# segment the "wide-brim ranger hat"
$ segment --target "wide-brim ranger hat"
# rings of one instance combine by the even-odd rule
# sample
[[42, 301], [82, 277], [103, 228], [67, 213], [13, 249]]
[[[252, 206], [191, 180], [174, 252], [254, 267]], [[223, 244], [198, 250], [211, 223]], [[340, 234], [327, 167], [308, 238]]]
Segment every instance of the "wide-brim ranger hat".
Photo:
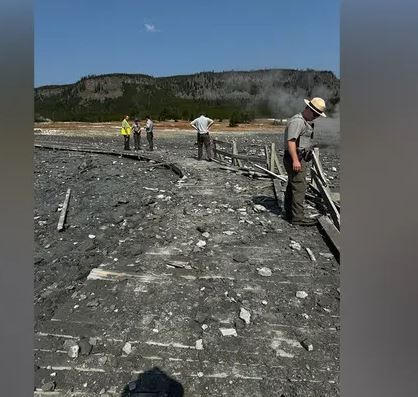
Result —
[[305, 104], [311, 109], [321, 116], [323, 117], [327, 117], [324, 111], [326, 108], [325, 102], [322, 98], [316, 97], [310, 100], [306, 99], [304, 99]]

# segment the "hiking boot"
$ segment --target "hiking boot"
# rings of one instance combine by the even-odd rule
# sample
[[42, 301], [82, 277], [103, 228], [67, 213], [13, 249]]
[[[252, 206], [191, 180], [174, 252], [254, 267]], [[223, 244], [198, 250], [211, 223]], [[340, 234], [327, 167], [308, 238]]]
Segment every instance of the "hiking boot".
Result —
[[303, 218], [304, 219], [299, 219], [291, 221], [291, 222], [293, 225], [304, 226], [314, 226], [318, 224], [318, 220], [317, 219]]

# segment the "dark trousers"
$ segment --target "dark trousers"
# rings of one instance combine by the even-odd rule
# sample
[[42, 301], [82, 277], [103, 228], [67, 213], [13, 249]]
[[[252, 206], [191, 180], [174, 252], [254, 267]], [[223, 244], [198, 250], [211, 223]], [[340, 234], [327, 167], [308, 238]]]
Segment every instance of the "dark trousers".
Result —
[[154, 146], [153, 139], [153, 132], [147, 132], [147, 139], [149, 146], [149, 150], [153, 151], [153, 144]]
[[135, 131], [133, 135], [134, 139], [134, 142], [135, 150], [139, 150], [140, 149], [140, 145], [141, 135], [140, 133], [135, 133]]
[[123, 135], [124, 137], [124, 150], [130, 150], [130, 146], [129, 144], [130, 140], [130, 136], [128, 135]]
[[285, 151], [284, 161], [284, 166], [288, 176], [288, 181], [285, 193], [284, 208], [287, 216], [293, 220], [300, 220], [304, 218], [304, 208], [303, 204], [306, 192], [306, 188], [307, 162], [303, 160], [300, 160], [301, 166], [301, 171], [297, 172], [293, 171], [293, 162], [290, 155]]
[[203, 150], [203, 144], [205, 147], [206, 153], [208, 161], [212, 159], [211, 142], [211, 140], [208, 132], [207, 134], [206, 134], [198, 134], [198, 160], [202, 160]]

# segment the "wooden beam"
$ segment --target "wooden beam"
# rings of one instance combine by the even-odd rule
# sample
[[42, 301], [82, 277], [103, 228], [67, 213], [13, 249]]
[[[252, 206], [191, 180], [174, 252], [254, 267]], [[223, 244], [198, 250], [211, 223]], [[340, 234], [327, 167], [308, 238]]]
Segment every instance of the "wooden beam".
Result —
[[60, 217], [58, 222], [57, 229], [58, 231], [62, 231], [64, 229], [64, 225], [67, 213], [69, 201], [71, 193], [71, 189], [69, 188], [67, 191], [63, 205], [62, 209], [61, 210]]
[[282, 182], [279, 180], [275, 178], [273, 178], [273, 188], [277, 204], [280, 210], [283, 210], [284, 202], [284, 193], [282, 190]]
[[317, 173], [318, 177], [320, 178], [323, 183], [323, 184], [326, 188], [327, 184], [327, 180], [324, 174], [321, 163], [320, 163], [318, 155], [319, 151], [319, 149], [318, 148], [314, 148], [314, 150], [312, 153], [312, 161], [314, 168]]
[[338, 252], [340, 252], [340, 233], [333, 223], [329, 218], [325, 216], [321, 216], [318, 220], [321, 227]]
[[264, 146], [264, 150], [266, 161], [266, 168], [269, 168], [270, 164], [270, 157], [269, 150], [267, 145]]
[[262, 157], [258, 157], [252, 156], [242, 155], [230, 153], [226, 151], [218, 149], [216, 149], [216, 152], [223, 155], [232, 158], [230, 159], [234, 158], [242, 160], [251, 161], [263, 161], [263, 159]]
[[[275, 142], [271, 143], [270, 160], [269, 170], [274, 173], [275, 173], [275, 160], [274, 156], [275, 152]], [[280, 175], [280, 172], [279, 173]]]
[[332, 199], [329, 191], [327, 187], [325, 187], [320, 179], [316, 173], [317, 172], [313, 172], [313, 177], [316, 184], [327, 207], [333, 221], [335, 225], [339, 230], [340, 226], [340, 215]]
[[227, 146], [232, 147], [232, 143], [230, 142], [223, 141], [218, 139], [212, 139], [212, 140], [214, 143]]
[[254, 166], [255, 167], [260, 169], [267, 173], [267, 174], [284, 182], [287, 182], [287, 177], [285, 176], [278, 175], [272, 172], [265, 168], [260, 166], [257, 164], [253, 164]]
[[284, 175], [285, 174], [281, 165], [277, 156], [277, 155], [276, 151], [273, 152], [274, 160], [275, 164], [279, 174], [282, 175]]

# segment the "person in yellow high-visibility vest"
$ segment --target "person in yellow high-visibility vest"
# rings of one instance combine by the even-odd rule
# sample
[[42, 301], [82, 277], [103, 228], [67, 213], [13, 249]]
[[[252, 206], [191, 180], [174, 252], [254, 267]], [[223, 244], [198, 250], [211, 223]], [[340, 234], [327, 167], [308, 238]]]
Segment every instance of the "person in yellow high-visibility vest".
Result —
[[123, 135], [124, 139], [124, 150], [130, 150], [130, 146], [129, 144], [130, 140], [131, 128], [128, 121], [130, 116], [126, 115], [122, 122], [122, 125], [120, 133]]

